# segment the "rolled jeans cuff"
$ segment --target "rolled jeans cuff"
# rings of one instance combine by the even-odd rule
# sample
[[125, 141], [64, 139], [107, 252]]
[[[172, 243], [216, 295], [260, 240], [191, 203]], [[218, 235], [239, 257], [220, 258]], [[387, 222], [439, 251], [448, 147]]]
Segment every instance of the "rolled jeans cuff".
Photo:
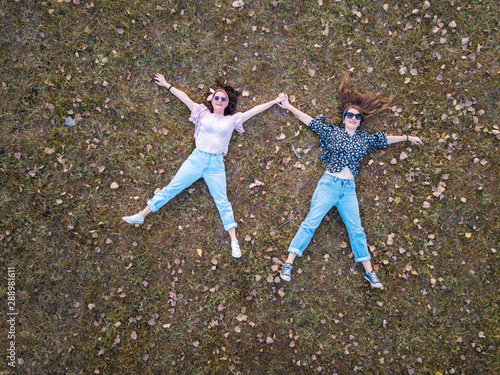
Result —
[[159, 210], [150, 199], [147, 203], [147, 204], [153, 213], [157, 212]]
[[226, 225], [224, 225], [224, 227], [225, 231], [229, 231], [230, 229], [237, 228], [237, 223], [233, 222], [233, 223]]
[[371, 256], [369, 255], [359, 258], [356, 259], [355, 257], [355, 262], [362, 262], [371, 260]]
[[302, 257], [303, 251], [300, 250], [296, 248], [289, 248], [288, 251], [289, 253], [293, 253], [297, 255], [298, 257]]

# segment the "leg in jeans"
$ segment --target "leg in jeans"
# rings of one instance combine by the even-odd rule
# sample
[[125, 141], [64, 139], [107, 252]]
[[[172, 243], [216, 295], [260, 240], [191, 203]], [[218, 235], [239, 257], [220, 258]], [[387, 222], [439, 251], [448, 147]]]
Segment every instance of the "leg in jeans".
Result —
[[306, 218], [300, 226], [289, 247], [289, 253], [293, 253], [300, 257], [302, 256], [303, 252], [308, 245], [315, 231], [324, 217], [328, 212], [337, 202], [341, 186], [341, 181], [332, 176], [325, 174], [320, 180], [313, 195], [310, 210]]
[[355, 262], [368, 262], [371, 258], [367, 246], [367, 242], [365, 233], [361, 223], [358, 200], [356, 194], [354, 180], [348, 180], [337, 205], [338, 210], [347, 229], [349, 235], [350, 243], [354, 256]]
[[182, 165], [170, 183], [160, 191], [150, 200], [147, 203], [152, 212], [158, 211], [159, 209], [183, 190], [193, 184], [197, 180], [202, 177], [202, 174], [206, 164], [205, 155], [198, 150], [194, 150], [192, 154], [188, 158]]
[[232, 207], [227, 197], [226, 176], [224, 163], [222, 154], [218, 155], [213, 155], [209, 165], [203, 174], [203, 177], [215, 202], [225, 229], [227, 231], [237, 227], [237, 223], [235, 222]]

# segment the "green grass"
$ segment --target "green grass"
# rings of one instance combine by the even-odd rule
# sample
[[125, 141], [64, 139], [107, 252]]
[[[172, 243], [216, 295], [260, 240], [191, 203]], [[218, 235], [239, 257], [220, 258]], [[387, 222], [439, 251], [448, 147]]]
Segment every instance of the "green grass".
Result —
[[[427, 10], [419, 0], [381, 5], [361, 0], [356, 2], [248, 1], [242, 9], [233, 9], [231, 1], [115, 2], [68, 1], [32, 2], [0, 1], [0, 121], [0, 195], [1, 301], [7, 313], [7, 267], [16, 267], [16, 368], [12, 368], [3, 354], [0, 373], [63, 374], [345, 374], [499, 374], [499, 218], [498, 196], [499, 123], [498, 6], [494, 1], [432, 2]], [[318, 137], [277, 106], [245, 123], [245, 134], [233, 136], [226, 160], [228, 194], [234, 208], [244, 258], [237, 261], [231, 257], [229, 240], [204, 181], [198, 181], [140, 227], [127, 226], [120, 217], [138, 211], [158, 188], [165, 186], [194, 148], [189, 112], [180, 101], [153, 83], [157, 71], [199, 103], [204, 100], [205, 88], [221, 75], [250, 96], [240, 97], [239, 111], [275, 98], [281, 90], [297, 97], [294, 104], [313, 117], [323, 114], [331, 123], [338, 123], [336, 91], [341, 77], [348, 70], [357, 88], [393, 96], [399, 112], [377, 115], [362, 125], [366, 131], [421, 135], [427, 144], [423, 148], [401, 143], [372, 153], [364, 160], [356, 182], [364, 228], [384, 290], [372, 290], [363, 282], [361, 269], [353, 262], [347, 234], [336, 209], [327, 215], [302, 259], [297, 260], [291, 283], [279, 282], [279, 262], [284, 262], [289, 243], [308, 211], [311, 197], [324, 168]], [[61, 126], [67, 115], [77, 119], [75, 128]], [[10, 343], [2, 334], [0, 350], [5, 354]], [[292, 149], [310, 149], [298, 159]], [[433, 193], [439, 185], [446, 188], [438, 198]], [[248, 188], [257, 179], [265, 185]], [[293, 167], [298, 160], [306, 170]], [[409, 157], [400, 161], [403, 150]], [[6, 314], [2, 326], [8, 328]]]

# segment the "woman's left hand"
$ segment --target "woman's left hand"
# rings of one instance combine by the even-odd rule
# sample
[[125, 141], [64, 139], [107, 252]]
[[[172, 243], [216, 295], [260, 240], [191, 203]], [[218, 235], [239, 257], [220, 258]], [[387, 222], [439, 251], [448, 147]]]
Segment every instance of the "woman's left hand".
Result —
[[416, 143], [422, 146], [424, 145], [424, 143], [420, 137], [414, 136], [409, 136], [408, 139], [411, 143]]
[[276, 100], [277, 103], [280, 107], [285, 108], [284, 105], [288, 103], [288, 95], [285, 93], [280, 93], [277, 99]]

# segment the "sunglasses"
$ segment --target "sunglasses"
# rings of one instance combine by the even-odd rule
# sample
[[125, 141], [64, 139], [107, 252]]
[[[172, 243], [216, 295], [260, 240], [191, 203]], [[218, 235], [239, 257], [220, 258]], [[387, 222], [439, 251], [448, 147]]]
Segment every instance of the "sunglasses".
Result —
[[219, 100], [223, 102], [226, 102], [227, 98], [226, 97], [222, 97], [216, 96], [214, 98], [215, 101], [219, 101]]
[[352, 119], [353, 117], [357, 120], [361, 120], [362, 118], [362, 114], [356, 114], [349, 112], [348, 113], [347, 111], [346, 116], [348, 119]]

